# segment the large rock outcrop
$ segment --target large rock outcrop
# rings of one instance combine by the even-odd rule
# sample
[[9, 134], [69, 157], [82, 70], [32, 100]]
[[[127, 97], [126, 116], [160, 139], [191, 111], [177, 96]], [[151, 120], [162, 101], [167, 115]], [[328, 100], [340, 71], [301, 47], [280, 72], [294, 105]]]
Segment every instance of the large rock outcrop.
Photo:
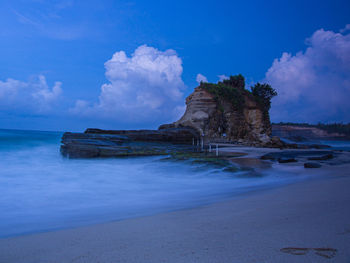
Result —
[[203, 151], [207, 143], [214, 142], [238, 142], [246, 145], [276, 147], [285, 147], [284, 143], [280, 141], [278, 137], [270, 138], [271, 128], [268, 111], [271, 97], [276, 95], [274, 90], [267, 84], [257, 84], [249, 91], [245, 89], [245, 83], [243, 75], [237, 75], [216, 84], [210, 83], [201, 83], [186, 100], [187, 107], [184, 115], [177, 121], [171, 124], [161, 125], [158, 130], [110, 130], [88, 129], [83, 133], [65, 133], [62, 138], [61, 153], [65, 156], [72, 158], [110, 157], [133, 156], [142, 156], [172, 154], [182, 152], [195, 152], [199, 150]]
[[217, 97], [199, 85], [187, 98], [186, 101], [187, 108], [183, 116], [177, 121], [172, 124], [160, 126], [160, 129], [172, 127], [191, 127], [197, 130], [203, 138], [205, 142], [216, 141], [230, 141], [234, 142], [239, 141], [249, 144], [256, 145], [267, 145], [271, 143], [271, 127], [268, 112], [264, 111], [256, 99], [248, 92], [242, 90], [241, 98], [242, 102], [239, 108], [235, 107], [232, 102], [224, 97]]

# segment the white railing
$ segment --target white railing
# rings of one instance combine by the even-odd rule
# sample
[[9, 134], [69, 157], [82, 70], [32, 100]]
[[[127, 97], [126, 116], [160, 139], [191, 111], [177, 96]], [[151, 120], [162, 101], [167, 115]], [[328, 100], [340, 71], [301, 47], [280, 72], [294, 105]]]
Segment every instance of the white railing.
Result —
[[[198, 149], [200, 148], [201, 152], [202, 150], [203, 152], [205, 147], [203, 138], [197, 139], [193, 138], [192, 143], [192, 145]], [[209, 153], [215, 152], [215, 155], [218, 156], [219, 156], [219, 143], [208, 143], [208, 148], [207, 148]]]
[[[214, 144], [215, 146], [215, 153], [217, 157], [219, 154], [219, 149], [218, 144]], [[208, 150], [210, 154], [212, 151], [212, 143], [209, 143]]]

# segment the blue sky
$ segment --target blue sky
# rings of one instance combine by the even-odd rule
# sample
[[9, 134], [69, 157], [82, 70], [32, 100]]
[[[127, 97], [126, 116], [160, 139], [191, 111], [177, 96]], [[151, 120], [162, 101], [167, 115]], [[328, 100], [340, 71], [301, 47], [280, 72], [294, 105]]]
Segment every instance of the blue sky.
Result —
[[49, 130], [82, 130], [87, 127], [116, 128], [155, 128], [161, 123], [173, 121], [182, 113], [184, 98], [191, 93], [197, 84], [196, 76], [202, 74], [211, 82], [217, 82], [218, 75], [243, 74], [248, 85], [258, 81], [268, 81], [281, 95], [272, 104], [271, 117], [273, 121], [350, 121], [350, 109], [346, 102], [350, 95], [349, 50], [350, 1], [188, 1], [76, 1], [70, 0], [44, 1], [38, 0], [8, 1], [0, 1], [0, 128], [38, 129]]

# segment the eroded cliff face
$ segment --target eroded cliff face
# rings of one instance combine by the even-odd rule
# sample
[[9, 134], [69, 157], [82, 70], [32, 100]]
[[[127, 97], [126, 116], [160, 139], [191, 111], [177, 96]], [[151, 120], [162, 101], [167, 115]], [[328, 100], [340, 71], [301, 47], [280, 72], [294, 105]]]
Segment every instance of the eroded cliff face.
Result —
[[[194, 128], [203, 136], [205, 141], [238, 141], [247, 142], [251, 144], [266, 144], [270, 143], [271, 127], [268, 114], [264, 113], [252, 96], [245, 95], [243, 104], [238, 110], [228, 101], [223, 98], [216, 98], [210, 93], [203, 88], [197, 87], [192, 94], [187, 97], [186, 102], [187, 107], [183, 116], [171, 125], [177, 127], [185, 126]], [[165, 125], [164, 127], [169, 127]]]

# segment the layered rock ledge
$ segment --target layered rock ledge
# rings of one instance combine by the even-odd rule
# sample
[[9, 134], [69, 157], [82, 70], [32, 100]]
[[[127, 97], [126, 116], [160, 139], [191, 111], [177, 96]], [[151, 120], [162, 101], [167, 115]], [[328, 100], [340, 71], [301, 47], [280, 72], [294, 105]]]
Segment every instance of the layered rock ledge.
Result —
[[194, 129], [184, 127], [182, 128], [176, 128], [157, 130], [112, 130], [88, 129], [83, 133], [75, 133], [67, 132], [63, 134], [61, 143], [62, 143], [60, 150], [63, 156], [70, 158], [85, 158], [108, 157], [139, 156], [165, 155], [178, 152], [191, 152], [198, 151], [196, 145], [198, 145], [199, 135]]

